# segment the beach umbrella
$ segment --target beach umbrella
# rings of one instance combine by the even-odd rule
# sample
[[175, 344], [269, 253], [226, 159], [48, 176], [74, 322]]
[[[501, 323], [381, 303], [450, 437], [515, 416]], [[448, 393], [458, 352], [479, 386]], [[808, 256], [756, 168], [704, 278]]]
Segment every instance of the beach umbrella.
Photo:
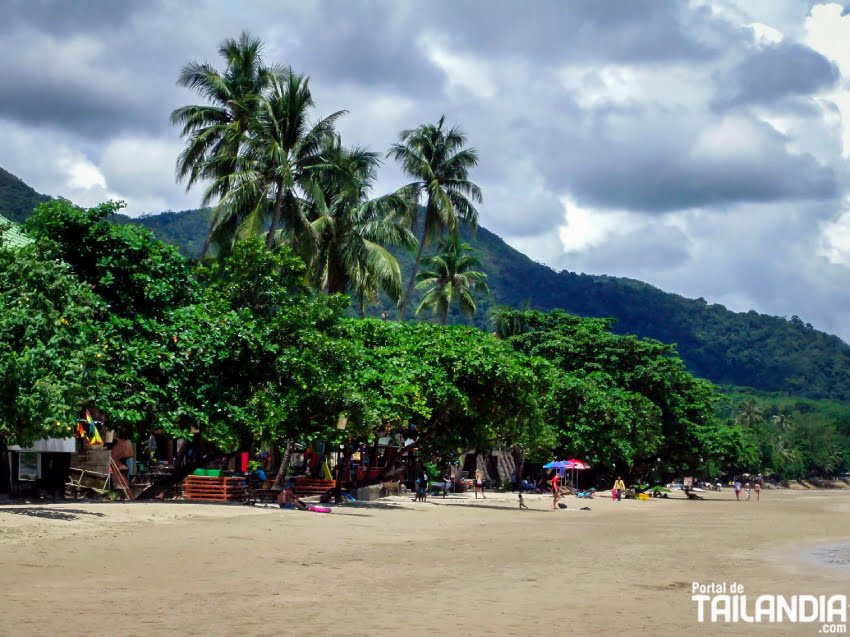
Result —
[[577, 483], [577, 476], [575, 472], [581, 470], [587, 470], [591, 468], [589, 464], [585, 461], [579, 459], [570, 459], [564, 462], [570, 464], [569, 468], [573, 470], [573, 485], [575, 486]]

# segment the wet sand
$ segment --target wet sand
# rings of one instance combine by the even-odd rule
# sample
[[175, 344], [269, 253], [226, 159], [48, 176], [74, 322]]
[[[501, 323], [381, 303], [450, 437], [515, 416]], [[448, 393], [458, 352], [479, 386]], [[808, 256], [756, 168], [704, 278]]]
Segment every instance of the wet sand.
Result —
[[692, 583], [740, 583], [748, 594], [850, 594], [844, 550], [850, 546], [850, 492], [764, 491], [761, 501], [737, 502], [728, 490], [699, 501], [684, 500], [681, 495], [642, 502], [564, 498], [570, 509], [553, 511], [546, 496], [525, 496], [530, 511], [518, 511], [515, 495], [491, 494], [486, 501], [456, 495], [417, 504], [404, 497], [337, 508], [329, 515], [269, 508], [172, 503], [25, 505], [0, 505], [0, 635], [206, 635], [453, 635], [816, 635], [819, 625], [697, 624]]

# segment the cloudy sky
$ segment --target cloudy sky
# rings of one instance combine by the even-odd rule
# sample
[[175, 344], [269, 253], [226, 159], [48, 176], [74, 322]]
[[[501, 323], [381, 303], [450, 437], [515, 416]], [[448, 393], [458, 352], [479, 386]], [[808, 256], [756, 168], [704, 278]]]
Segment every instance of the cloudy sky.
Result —
[[[634, 277], [667, 290], [744, 310], [799, 317], [850, 341], [850, 171], [850, 18], [842, 4], [789, 0], [726, 0], [666, 2], [651, 0], [536, 1], [478, 0], [403, 1], [147, 0], [2, 0], [0, 14], [0, 164], [42, 192], [89, 205], [113, 196], [128, 201], [130, 215], [197, 207], [202, 193], [174, 183], [174, 162], [182, 144], [168, 122], [170, 110], [198, 99], [174, 83], [182, 66], [192, 59], [217, 65], [217, 43], [246, 29], [266, 41], [265, 57], [310, 75], [319, 116], [344, 108], [350, 111], [340, 126], [345, 141], [384, 152], [400, 131], [442, 116], [463, 127], [482, 160], [473, 177], [486, 193], [480, 222], [531, 257], [556, 269]], [[388, 162], [378, 188], [388, 190], [403, 184], [403, 176]]]

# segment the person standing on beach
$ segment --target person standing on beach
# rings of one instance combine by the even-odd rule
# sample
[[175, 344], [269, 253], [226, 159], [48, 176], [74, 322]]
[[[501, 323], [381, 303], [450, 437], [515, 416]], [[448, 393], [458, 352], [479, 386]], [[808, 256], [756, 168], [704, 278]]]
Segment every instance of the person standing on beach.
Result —
[[754, 485], [754, 489], [756, 494], [757, 501], [760, 500], [761, 483], [757, 480]]
[[741, 488], [741, 482], [737, 479], [734, 483], [734, 487], [736, 498], [736, 500], [740, 500]]
[[484, 493], [484, 485], [483, 476], [480, 470], [475, 472], [475, 486], [474, 484], [475, 492], [475, 499], [479, 498], [478, 497], [478, 493], [480, 492], [483, 499], [487, 499]]
[[751, 486], [750, 482], [747, 482], [744, 487], [746, 495], [746, 500], [750, 501], [751, 491]]
[[614, 484], [613, 491], [616, 492], [616, 496], [617, 501], [622, 500], [625, 492], [625, 485], [621, 477], [618, 477]]
[[551, 482], [553, 497], [553, 509], [557, 509], [558, 502], [560, 498], [560, 491], [559, 476], [557, 472], [552, 478]]

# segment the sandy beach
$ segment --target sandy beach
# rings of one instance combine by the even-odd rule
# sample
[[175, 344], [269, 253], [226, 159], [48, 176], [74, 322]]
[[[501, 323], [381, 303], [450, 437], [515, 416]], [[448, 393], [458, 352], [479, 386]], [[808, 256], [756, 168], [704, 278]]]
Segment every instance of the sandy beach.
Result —
[[842, 543], [850, 542], [850, 493], [826, 491], [765, 491], [760, 502], [737, 502], [729, 491], [707, 494], [704, 501], [686, 501], [679, 493], [666, 500], [612, 502], [609, 498], [565, 499], [568, 510], [551, 511], [551, 499], [540, 495], [525, 496], [530, 510], [520, 511], [512, 494], [490, 494], [485, 502], [463, 494], [416, 503], [401, 497], [337, 508], [330, 515], [257, 507], [173, 503], [0, 505], [0, 635], [248, 635], [628, 635], [816, 635], [821, 625], [697, 624], [692, 583], [739, 583], [747, 594], [849, 594], [850, 568]]

